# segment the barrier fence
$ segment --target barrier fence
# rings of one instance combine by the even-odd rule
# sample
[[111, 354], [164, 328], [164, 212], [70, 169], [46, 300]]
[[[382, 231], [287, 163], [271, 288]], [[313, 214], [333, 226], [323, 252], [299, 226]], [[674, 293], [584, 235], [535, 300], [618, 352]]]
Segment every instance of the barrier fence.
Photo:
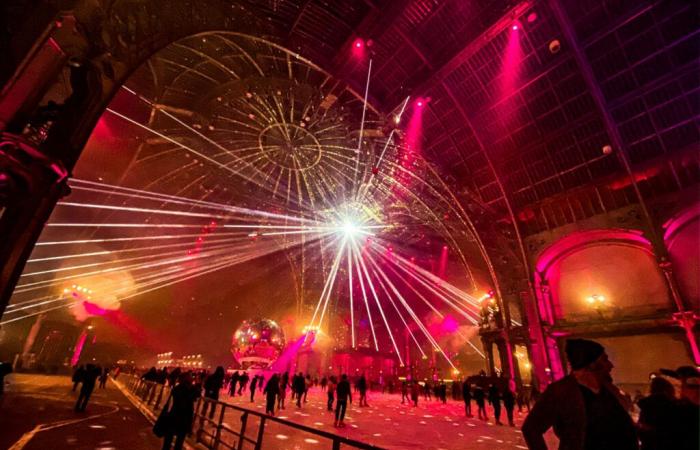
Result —
[[[193, 435], [195, 442], [208, 449], [229, 449], [233, 450], [273, 448], [289, 448], [300, 442], [303, 448], [315, 443], [314, 448], [325, 448], [319, 444], [327, 442], [332, 450], [339, 450], [343, 447], [372, 450], [382, 450], [379, 447], [342, 436], [269, 415], [233, 404], [200, 397], [195, 406], [195, 414], [193, 428]], [[170, 387], [166, 384], [143, 380], [139, 376], [122, 374], [119, 378], [118, 382], [140, 400], [142, 404], [157, 416], [170, 394]], [[270, 436], [276, 439], [271, 440]]]

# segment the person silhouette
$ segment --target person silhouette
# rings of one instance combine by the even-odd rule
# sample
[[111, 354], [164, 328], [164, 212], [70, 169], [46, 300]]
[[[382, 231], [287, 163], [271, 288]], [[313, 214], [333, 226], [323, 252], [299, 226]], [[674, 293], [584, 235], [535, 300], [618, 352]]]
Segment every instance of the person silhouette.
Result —
[[477, 383], [474, 388], [473, 397], [477, 404], [478, 412], [478, 418], [481, 420], [488, 420], [488, 417], [485, 406], [485, 393], [483, 387]]
[[614, 366], [609, 360], [604, 347], [597, 342], [583, 339], [568, 339], [565, 350], [572, 373], [549, 385], [526, 418], [522, 428], [523, 437], [529, 448], [540, 450], [548, 449], [543, 435], [552, 427], [560, 443], [560, 448], [608, 449], [623, 450], [638, 450], [638, 441], [635, 426], [628, 412], [632, 402], [612, 382], [611, 372]]
[[411, 399], [413, 402], [413, 406], [416, 407], [418, 406], [419, 394], [420, 387], [417, 381], [412, 381], [411, 384]]
[[471, 384], [466, 378], [462, 386], [462, 396], [465, 406], [465, 413], [467, 417], [473, 417], [471, 409], [471, 401], [472, 397], [471, 390]]
[[288, 372], [285, 372], [280, 378], [279, 392], [278, 399], [278, 409], [285, 409], [285, 403], [287, 391], [288, 383]]
[[249, 381], [249, 377], [248, 373], [244, 371], [240, 378], [239, 379], [239, 384], [238, 395], [243, 395], [243, 391], [245, 390], [247, 385]]
[[0, 361], [0, 395], [1, 397], [4, 392], [5, 384], [5, 378], [8, 374], [12, 373], [12, 365], [8, 363]]
[[344, 420], [348, 400], [352, 403], [351, 387], [346, 374], [343, 374], [336, 388], [336, 405], [334, 426], [339, 427], [345, 427]]
[[266, 385], [264, 389], [264, 393], [266, 394], [266, 413], [274, 417], [274, 409], [277, 395], [279, 394], [279, 377], [275, 373], [269, 380]]
[[[163, 412], [168, 415], [168, 426], [164, 436], [163, 450], [169, 450], [175, 438], [174, 450], [182, 450], [186, 435], [191, 432], [194, 416], [194, 407], [195, 401], [200, 397], [200, 390], [192, 384], [192, 378], [190, 372], [184, 372], [179, 377], [177, 385], [171, 390], [171, 397], [172, 405], [169, 410]], [[166, 403], [166, 408], [170, 406]]]
[[368, 406], [366, 397], [367, 389], [367, 382], [364, 373], [363, 373], [359, 379], [357, 383], [357, 387], [359, 392], [360, 397], [359, 404], [360, 407], [364, 406]]
[[72, 391], [75, 392], [77, 387], [82, 381], [85, 371], [85, 366], [83, 365], [79, 365], [81, 366], [76, 366], [76, 367], [73, 373], [72, 378], [73, 386]]
[[230, 381], [229, 388], [229, 395], [233, 398], [236, 394], [236, 387], [239, 381], [240, 377], [240, 376], [237, 370], [232, 376]]
[[503, 405], [506, 411], [509, 426], [515, 426], [514, 421], [514, 410], [516, 401], [516, 397], [514, 392], [515, 384], [510, 379], [503, 392], [502, 397]]
[[[254, 398], [255, 392], [259, 382], [259, 376], [255, 375], [252, 379], [250, 385], [250, 390], [249, 388], [250, 394], [250, 402], [252, 403], [254, 402]], [[260, 381], [261, 385], [263, 381]]]
[[335, 392], [337, 384], [334, 376], [330, 376], [326, 383], [327, 403], [327, 410], [333, 412], [333, 405], [335, 397]]
[[488, 401], [492, 406], [494, 411], [495, 421], [496, 425], [502, 425], [500, 420], [501, 410], [501, 399], [499, 390], [495, 383], [490, 385], [488, 392]]
[[296, 404], [298, 408], [301, 408], [302, 397], [307, 388], [306, 386], [305, 379], [301, 371], [296, 378], [296, 380], [293, 384], [293, 389], [295, 393], [297, 402]]
[[105, 388], [109, 373], [109, 368], [105, 367], [101, 372], [100, 374], [99, 381], [99, 388], [103, 389]]
[[220, 391], [223, 385], [225, 374], [223, 366], [218, 366], [213, 374], [209, 375], [204, 382], [204, 397], [211, 401], [204, 401], [203, 404], [201, 413], [202, 417], [202, 421], [209, 407], [210, 407], [209, 414], [209, 419], [212, 419], [215, 413], [216, 405], [219, 398]]
[[88, 364], [82, 376], [82, 384], [79, 396], [75, 406], [75, 412], [84, 412], [86, 408], [91, 395], [95, 387], [96, 381], [100, 374], [100, 369], [91, 364]]

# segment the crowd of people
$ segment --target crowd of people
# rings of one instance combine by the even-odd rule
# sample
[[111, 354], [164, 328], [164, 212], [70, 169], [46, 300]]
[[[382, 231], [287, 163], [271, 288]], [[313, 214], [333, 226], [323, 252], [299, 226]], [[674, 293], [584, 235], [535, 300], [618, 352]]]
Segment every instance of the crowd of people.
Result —
[[[247, 373], [234, 372], [227, 380], [229, 395], [233, 397], [237, 395], [242, 396], [250, 380], [250, 402], [254, 402], [255, 391], [262, 387], [265, 398], [265, 413], [274, 416], [276, 411], [286, 409], [287, 390], [291, 391], [291, 400], [295, 402], [297, 408], [301, 408], [303, 403], [307, 403], [307, 397], [310, 387], [319, 385], [319, 381], [301, 373], [291, 375], [287, 372], [273, 374], [266, 382], [262, 374], [253, 375], [252, 381]], [[334, 377], [324, 378], [320, 381], [321, 387], [328, 397], [327, 410], [335, 412], [334, 426], [341, 427], [345, 426], [344, 419], [348, 401], [352, 402], [352, 395], [347, 375], [342, 375], [339, 381]], [[366, 397], [367, 384], [363, 375], [358, 383], [360, 395], [360, 406], [367, 406]], [[335, 410], [332, 408], [335, 402]]]
[[[223, 382], [230, 396], [243, 396], [249, 382], [250, 402], [254, 402], [255, 391], [262, 388], [266, 401], [266, 413], [272, 415], [277, 411], [286, 408], [287, 390], [291, 391], [291, 398], [299, 409], [305, 403], [309, 388], [313, 386], [320, 386], [321, 391], [327, 396], [327, 410], [335, 413], [335, 425], [339, 427], [344, 426], [343, 418], [347, 403], [352, 401], [353, 386], [360, 407], [369, 406], [367, 395], [370, 384], [363, 373], [352, 380], [346, 375], [337, 376], [331, 375], [318, 379], [301, 373], [290, 376], [288, 372], [274, 374], [266, 382], [262, 375], [253, 375], [252, 380], [246, 372], [235, 372], [231, 375], [225, 377]], [[530, 393], [523, 390], [516, 391], [515, 383], [502, 379], [497, 383], [482, 372], [478, 377], [467, 378], [463, 381], [451, 381], [451, 396], [453, 400], [464, 401], [466, 417], [472, 417], [472, 400], [476, 403], [478, 418], [485, 421], [490, 420], [486, 411], [487, 402], [493, 408], [495, 424], [502, 425], [501, 412], [503, 408], [509, 425], [514, 427], [514, 412], [517, 405], [519, 412], [525, 408], [530, 409]], [[401, 404], [417, 405], [421, 396], [426, 401], [448, 402], [448, 383], [444, 380], [405, 380], [401, 381]], [[381, 390], [393, 393], [393, 384]]]
[[[493, 413], [494, 424], [502, 425], [503, 414], [508, 425], [515, 426], [514, 411], [526, 409], [528, 414], [522, 427], [523, 436], [530, 450], [547, 450], [544, 434], [552, 427], [560, 442], [560, 448], [583, 450], [659, 450], [664, 449], [697, 450], [700, 433], [700, 373], [696, 367], [682, 367], [674, 371], [664, 370], [652, 377], [648, 397], [638, 395], [634, 401], [614, 385], [610, 376], [613, 366], [601, 344], [581, 339], [569, 339], [566, 350], [571, 370], [569, 375], [549, 385], [541, 395], [535, 388], [518, 389], [513, 381], [503, 377], [489, 377], [484, 373], [451, 383], [449, 390], [452, 400], [464, 402], [465, 417], [489, 421], [489, 408]], [[221, 366], [211, 373], [203, 370], [159, 369], [151, 368], [140, 377], [152, 385], [169, 385], [171, 393], [160, 415], [167, 415], [167, 425], [163, 429], [164, 449], [181, 448], [186, 435], [192, 431], [196, 401], [201, 397], [212, 401], [202, 402], [201, 419], [212, 418], [222, 391], [233, 397], [244, 397], [246, 401], [255, 402], [256, 392], [263, 391], [266, 413], [272, 416], [286, 408], [287, 391], [295, 408], [302, 408], [311, 387], [319, 387], [327, 399], [326, 408], [332, 415], [335, 427], [344, 427], [345, 412], [355, 393], [360, 408], [368, 406], [368, 392], [370, 384], [364, 374], [350, 378], [346, 374], [325, 376], [320, 379], [299, 373], [276, 373], [266, 378], [263, 374], [238, 371], [227, 374]], [[421, 397], [426, 401], [447, 402], [448, 384], [445, 380], [413, 380], [409, 378], [400, 381], [401, 404], [417, 407]], [[97, 379], [106, 380], [108, 371], [89, 365], [77, 369], [73, 379], [76, 385], [83, 383], [76, 410], [84, 410]], [[676, 390], [668, 378], [676, 378], [680, 383], [680, 395], [676, 396]], [[635, 404], [639, 413], [636, 424], [630, 413]], [[389, 383], [388, 391], [393, 392], [393, 386]]]

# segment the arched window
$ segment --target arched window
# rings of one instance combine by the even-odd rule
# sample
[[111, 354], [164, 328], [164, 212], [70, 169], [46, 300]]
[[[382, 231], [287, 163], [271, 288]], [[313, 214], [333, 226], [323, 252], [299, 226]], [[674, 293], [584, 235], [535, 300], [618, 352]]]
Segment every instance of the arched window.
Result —
[[540, 287], [547, 286], [546, 293], [540, 303], [541, 314], [549, 323], [575, 322], [604, 319], [617, 319], [631, 317], [651, 316], [670, 309], [672, 305], [663, 275], [654, 257], [648, 240], [637, 231], [609, 229], [605, 230], [593, 230], [574, 233], [554, 243], [540, 255], [536, 266], [539, 276], [536, 282]]

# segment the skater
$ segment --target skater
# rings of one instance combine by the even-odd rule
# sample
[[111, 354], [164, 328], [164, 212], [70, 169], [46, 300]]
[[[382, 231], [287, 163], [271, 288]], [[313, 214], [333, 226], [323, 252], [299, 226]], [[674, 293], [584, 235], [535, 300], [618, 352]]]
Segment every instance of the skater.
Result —
[[495, 421], [496, 425], [502, 425], [500, 420], [501, 408], [501, 402], [500, 393], [498, 388], [495, 384], [491, 384], [489, 388], [488, 395], [488, 401], [492, 406], [494, 411]]
[[[168, 425], [164, 437], [163, 450], [170, 450], [174, 438], [175, 439], [174, 450], [182, 450], [186, 435], [191, 432], [194, 416], [194, 405], [196, 401], [200, 396], [200, 390], [192, 384], [192, 379], [190, 374], [186, 372], [178, 376], [179, 381], [175, 387], [171, 390], [171, 399], [172, 405], [169, 411], [164, 411], [168, 416]], [[166, 409], [169, 405], [166, 402]]]
[[413, 406], [416, 407], [418, 406], [419, 392], [420, 387], [418, 383], [418, 382], [413, 381], [411, 385], [411, 398], [413, 402]]
[[364, 373], [363, 373], [357, 383], [359, 393], [360, 397], [359, 404], [360, 407], [364, 406], [368, 406], [366, 397], [367, 387], [367, 382]]
[[429, 381], [426, 379], [424, 383], [423, 389], [424, 399], [425, 401], [431, 400], [431, 395], [432, 387]]
[[471, 386], [469, 382], [468, 382], [466, 378], [462, 386], [462, 396], [465, 406], [465, 411], [466, 417], [470, 418], [473, 417], [471, 409], [471, 401], [472, 397], [471, 390]]
[[277, 396], [279, 392], [279, 378], [275, 373], [270, 379], [267, 383], [264, 389], [264, 393], [266, 394], [266, 413], [274, 417], [274, 409]]
[[327, 410], [331, 412], [333, 411], [334, 398], [336, 387], [335, 377], [331, 376], [327, 381], [326, 387], [327, 397]]
[[99, 388], [103, 389], [105, 388], [109, 373], [109, 370], [106, 366], [102, 371], [99, 378]]
[[441, 380], [440, 384], [438, 385], [438, 389], [439, 397], [443, 404], [446, 404], [447, 394], [447, 388], [446, 384], [444, 380]]
[[278, 409], [285, 409], [285, 402], [288, 384], [288, 374], [286, 371], [280, 378], [279, 390], [278, 403]]
[[247, 372], [243, 372], [242, 376], [239, 379], [239, 384], [238, 395], [243, 395], [242, 393], [246, 388], [247, 384], [249, 381], [249, 376]]
[[81, 387], [79, 396], [75, 406], [75, 412], [84, 412], [86, 408], [91, 395], [95, 387], [96, 381], [100, 374], [100, 370], [91, 364], [88, 364], [81, 378], [82, 385]]
[[305, 381], [304, 389], [303, 394], [303, 402], [306, 403], [307, 401], [307, 395], [309, 390], [312, 385], [314, 385], [310, 375], [307, 374]]
[[344, 420], [348, 400], [352, 403], [351, 387], [347, 379], [347, 375], [343, 374], [336, 388], [337, 396], [334, 427], [345, 427]]
[[77, 366], [72, 376], [73, 387], [71, 391], [75, 392], [77, 387], [82, 381], [82, 379], [85, 373], [85, 367], [86, 366], [82, 365], [78, 367]]
[[485, 393], [482, 387], [477, 384], [474, 389], [473, 396], [477, 404], [478, 410], [478, 418], [485, 421], [489, 419], [488, 418], [485, 406]]
[[229, 385], [229, 394], [231, 397], [235, 397], [237, 384], [240, 378], [238, 371], [236, 371], [232, 376]]
[[515, 426], [513, 416], [515, 405], [515, 395], [511, 386], [512, 380], [510, 380], [502, 396], [503, 404], [506, 411], [509, 426], [513, 427]]
[[250, 402], [253, 403], [254, 401], [254, 397], [255, 393], [259, 380], [259, 376], [255, 375], [251, 381], [250, 388]]
[[404, 400], [405, 401], [410, 404], [410, 399], [408, 393], [408, 384], [406, 380], [403, 380], [401, 387], [402, 399], [400, 404], [404, 404]]
[[207, 377], [204, 383], [204, 398], [211, 401], [203, 401], [201, 413], [202, 418], [200, 423], [203, 423], [205, 417], [208, 409], [210, 408], [209, 413], [209, 419], [213, 419], [213, 418], [218, 400], [220, 391], [223, 385], [225, 373], [223, 366], [218, 366], [213, 374]]
[[293, 381], [293, 385], [292, 387], [295, 393], [296, 399], [296, 404], [297, 408], [301, 408], [301, 404], [302, 398], [306, 390], [306, 385], [304, 377], [301, 372], [295, 377], [295, 381]]

